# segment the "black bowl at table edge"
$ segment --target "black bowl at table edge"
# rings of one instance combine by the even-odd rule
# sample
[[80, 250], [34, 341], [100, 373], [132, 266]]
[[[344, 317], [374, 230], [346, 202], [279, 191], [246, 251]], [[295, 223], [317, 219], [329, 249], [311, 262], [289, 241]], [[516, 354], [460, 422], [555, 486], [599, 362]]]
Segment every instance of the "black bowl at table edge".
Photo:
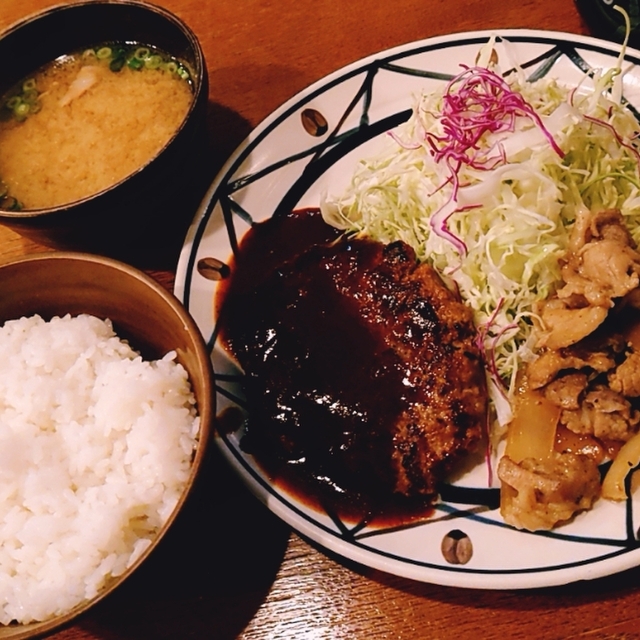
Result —
[[624, 15], [614, 8], [614, 5], [619, 5], [626, 10], [629, 15], [631, 27], [629, 38], [629, 45], [636, 48], [640, 48], [640, 15], [637, 9], [632, 10], [628, 0], [619, 0], [615, 2], [608, 2], [604, 0], [574, 0], [577, 8], [592, 34], [597, 37], [619, 43], [624, 41], [626, 34], [626, 25]]

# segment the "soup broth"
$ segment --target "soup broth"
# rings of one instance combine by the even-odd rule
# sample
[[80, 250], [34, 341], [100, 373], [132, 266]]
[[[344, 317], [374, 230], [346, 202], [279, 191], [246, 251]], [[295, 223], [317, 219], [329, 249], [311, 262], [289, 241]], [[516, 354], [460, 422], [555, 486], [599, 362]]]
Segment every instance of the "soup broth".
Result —
[[0, 124], [0, 208], [29, 210], [63, 205], [95, 194], [117, 183], [150, 161], [172, 137], [185, 118], [193, 98], [189, 73], [184, 65], [154, 49], [138, 46], [103, 45], [95, 48], [61, 57], [22, 81], [2, 98], [2, 117]]

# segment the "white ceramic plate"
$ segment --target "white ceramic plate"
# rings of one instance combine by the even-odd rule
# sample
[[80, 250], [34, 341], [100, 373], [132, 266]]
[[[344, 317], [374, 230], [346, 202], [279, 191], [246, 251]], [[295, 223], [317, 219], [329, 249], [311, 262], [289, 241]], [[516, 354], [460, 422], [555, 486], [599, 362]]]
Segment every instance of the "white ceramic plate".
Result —
[[[235, 245], [251, 224], [269, 218], [276, 210], [318, 206], [323, 191], [337, 193], [349, 178], [357, 158], [369, 155], [387, 129], [407, 118], [416, 93], [438, 86], [460, 71], [460, 63], [473, 64], [480, 46], [493, 34], [489, 32], [472, 32], [431, 39], [398, 47], [362, 60], [333, 73], [292, 98], [257, 127], [231, 157], [210, 188], [190, 228], [178, 264], [175, 292], [196, 320], [210, 346], [216, 374], [219, 412], [242, 402], [238, 390], [238, 371], [217, 344], [212, 302], [218, 281], [211, 279], [219, 265], [228, 261]], [[450, 488], [427, 523], [402, 529], [354, 529], [311, 510], [273, 485], [239, 446], [240, 432], [215, 438], [222, 452], [256, 495], [293, 528], [328, 549], [367, 566], [420, 581], [471, 588], [507, 589], [549, 586], [611, 574], [640, 564], [640, 547], [637, 534], [640, 503], [617, 504], [599, 501], [594, 509], [554, 532], [525, 533], [504, 525], [497, 508], [497, 489], [487, 489], [487, 474], [482, 464]], [[501, 61], [515, 58], [531, 78], [550, 75], [574, 86], [589, 69], [614, 67], [619, 50], [615, 44], [565, 33], [507, 29], [496, 33], [510, 42], [509, 50], [499, 54]], [[474, 552], [467, 564], [448, 564], [441, 551], [441, 540], [452, 531], [468, 536]], [[625, 96], [632, 105], [640, 106], [640, 53], [632, 50], [627, 59], [632, 68], [626, 75]], [[326, 131], [313, 136], [303, 127], [301, 113], [310, 107], [323, 115], [329, 125]]]

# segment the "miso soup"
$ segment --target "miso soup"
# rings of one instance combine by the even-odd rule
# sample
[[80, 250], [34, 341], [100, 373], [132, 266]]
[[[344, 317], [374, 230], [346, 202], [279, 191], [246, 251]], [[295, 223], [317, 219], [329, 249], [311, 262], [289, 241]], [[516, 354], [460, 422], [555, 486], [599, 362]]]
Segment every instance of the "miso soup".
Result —
[[0, 101], [0, 208], [31, 210], [67, 204], [95, 194], [117, 183], [146, 164], [166, 145], [185, 119], [193, 98], [189, 71], [184, 64], [151, 47], [110, 43], [56, 59], [13, 87]]

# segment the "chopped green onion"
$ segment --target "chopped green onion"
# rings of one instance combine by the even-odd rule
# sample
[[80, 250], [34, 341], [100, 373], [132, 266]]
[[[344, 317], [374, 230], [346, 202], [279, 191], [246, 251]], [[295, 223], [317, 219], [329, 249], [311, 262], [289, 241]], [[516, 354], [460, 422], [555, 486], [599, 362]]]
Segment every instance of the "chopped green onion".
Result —
[[23, 92], [22, 99], [29, 104], [32, 105], [36, 103], [38, 99], [39, 94], [36, 89], [30, 89]]
[[22, 207], [21, 203], [13, 196], [5, 196], [0, 202], [0, 208], [10, 211], [21, 211]]
[[141, 59], [136, 57], [130, 57], [127, 61], [127, 66], [132, 69], [135, 70], [139, 70], [143, 68], [144, 68], [144, 60]]
[[[125, 65], [134, 70], [146, 69], [167, 71], [186, 81], [190, 81], [190, 73], [181, 62], [157, 50], [144, 46], [135, 46], [128, 44], [112, 44], [84, 50], [81, 54], [83, 58], [95, 58], [108, 64], [111, 71], [118, 72], [122, 70]], [[12, 94], [0, 101], [0, 120], [8, 120], [12, 118], [22, 122], [30, 115], [37, 113], [41, 110], [40, 93], [37, 88], [36, 78], [28, 78], [12, 90]], [[0, 204], [3, 197], [0, 191]]]
[[115, 72], [119, 72], [125, 65], [134, 70], [145, 68], [153, 70], [157, 69], [177, 74], [182, 79], [188, 81], [190, 77], [190, 73], [181, 63], [158, 51], [146, 46], [139, 46], [134, 48], [130, 45], [116, 45], [102, 46], [95, 50], [90, 49], [84, 52], [83, 56], [95, 55], [98, 59], [108, 61], [110, 69]]
[[140, 47], [134, 52], [134, 57], [141, 60], [145, 60], [146, 58], [150, 57], [151, 53], [149, 49], [145, 47]]
[[12, 211], [18, 211], [22, 210], [22, 204], [14, 197], [9, 194], [9, 187], [4, 181], [0, 180], [0, 209]]
[[110, 63], [109, 67], [111, 71], [115, 72], [119, 72], [123, 67], [126, 61], [124, 57], [123, 56], [119, 56], [119, 57], [114, 58]]
[[5, 103], [7, 108], [11, 110], [14, 110], [18, 104], [20, 104], [21, 100], [19, 96], [12, 96]]
[[30, 110], [30, 105], [25, 102], [21, 101], [13, 109], [15, 117], [19, 119], [24, 119], [29, 114]]
[[161, 56], [155, 54], [144, 60], [146, 61], [144, 63], [146, 68], [153, 69], [157, 69], [161, 65], [162, 61]]
[[127, 64], [130, 68], [134, 70], [138, 70], [142, 69], [144, 65], [144, 61], [141, 59], [137, 57], [133, 57], [128, 60]]

